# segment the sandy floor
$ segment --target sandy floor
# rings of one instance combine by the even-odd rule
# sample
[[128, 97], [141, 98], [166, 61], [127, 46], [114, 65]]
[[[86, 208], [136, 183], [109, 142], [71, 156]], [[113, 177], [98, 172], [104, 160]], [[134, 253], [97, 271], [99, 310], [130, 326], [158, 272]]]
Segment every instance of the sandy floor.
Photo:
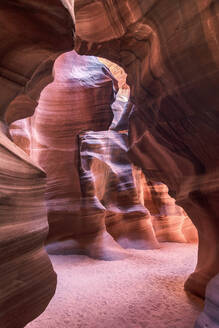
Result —
[[25, 327], [31, 328], [136, 328], [192, 328], [195, 320], [202, 308], [202, 301], [195, 297], [188, 297], [182, 288], [187, 276], [194, 270], [197, 250], [195, 245], [187, 244], [164, 243], [162, 249], [150, 251], [129, 250], [130, 255], [127, 259], [118, 261], [102, 261], [94, 260], [82, 255], [50, 256], [58, 276], [58, 284], [56, 294], [45, 312], [33, 322]]

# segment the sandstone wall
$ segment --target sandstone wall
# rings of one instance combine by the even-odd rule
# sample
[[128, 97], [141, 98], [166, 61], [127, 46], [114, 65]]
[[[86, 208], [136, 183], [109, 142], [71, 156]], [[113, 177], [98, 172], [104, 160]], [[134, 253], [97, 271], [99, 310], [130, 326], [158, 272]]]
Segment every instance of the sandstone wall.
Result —
[[128, 76], [127, 81], [130, 86], [131, 100], [135, 107], [129, 120], [130, 147], [129, 152], [130, 157], [134, 163], [142, 168], [149, 179], [164, 182], [168, 187], [172, 196], [177, 200], [177, 204], [183, 207], [198, 229], [199, 237], [199, 249], [197, 266], [195, 271], [190, 277], [185, 285], [186, 289], [204, 297], [207, 282], [219, 272], [218, 255], [219, 251], [218, 188], [218, 164], [219, 160], [218, 125], [218, 116], [219, 94], [218, 96], [219, 68], [218, 44], [219, 34], [218, 21], [219, 1], [191, 0], [177, 1], [165, 0], [155, 1], [133, 0], [110, 2], [112, 1], [75, 1], [76, 33], [76, 48], [79, 53], [100, 56], [114, 61], [123, 67]]
[[45, 186], [45, 173], [19, 148], [11, 141], [9, 130], [9, 124], [19, 119], [32, 115], [36, 106], [41, 91], [52, 79], [52, 69], [54, 61], [60, 53], [70, 50], [73, 46], [73, 39], [72, 35], [73, 23], [66, 9], [64, 9], [59, 0], [41, 0], [33, 1], [29, 0], [9, 1], [3, 0], [0, 4], [0, 135], [0, 284], [0, 328], [21, 328], [43, 312], [54, 294], [56, 286], [56, 275], [53, 270], [51, 263], [43, 247], [48, 231], [48, 225], [44, 200]]

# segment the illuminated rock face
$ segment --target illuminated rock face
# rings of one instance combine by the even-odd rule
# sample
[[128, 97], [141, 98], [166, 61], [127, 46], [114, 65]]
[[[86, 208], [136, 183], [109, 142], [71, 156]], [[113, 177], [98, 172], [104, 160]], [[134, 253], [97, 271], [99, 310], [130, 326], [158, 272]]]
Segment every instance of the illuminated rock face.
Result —
[[96, 198], [100, 208], [104, 206], [104, 217], [106, 229], [121, 246], [125, 248], [153, 249], [159, 247], [153, 228], [149, 211], [140, 203], [138, 195], [134, 175], [133, 168], [127, 156], [127, 135], [111, 131], [107, 131], [95, 132], [91, 131], [80, 135], [81, 176], [82, 189], [85, 193], [84, 196], [88, 198], [94, 205]]
[[[112, 111], [111, 106], [115, 93], [113, 88], [117, 88], [117, 83], [107, 69], [95, 57], [80, 56], [73, 51], [60, 56], [54, 66], [55, 76], [54, 82], [47, 86], [41, 94], [39, 104], [32, 118], [18, 121], [11, 127], [11, 133], [13, 140], [31, 156], [47, 173], [46, 199], [49, 223], [48, 243], [69, 239], [75, 242], [73, 248], [97, 258], [109, 257], [110, 240], [115, 248], [117, 246], [112, 237], [124, 248], [133, 248], [148, 249], [160, 247], [154, 232], [160, 241], [187, 242], [182, 230], [185, 216], [175, 202], [168, 194], [168, 189], [164, 184], [156, 183], [150, 188], [142, 172], [133, 167], [127, 155], [128, 147], [128, 138], [127, 133], [119, 133], [108, 129], [112, 120]], [[108, 236], [106, 230], [110, 233], [106, 242], [102, 242], [102, 235]], [[78, 133], [92, 129], [93, 131], [82, 133], [78, 140]], [[150, 212], [146, 209], [149, 204]], [[152, 213], [155, 206], [157, 211]], [[118, 99], [114, 106], [118, 106]], [[51, 247], [46, 248], [51, 252]], [[142, 200], [142, 189], [144, 195]]]
[[[198, 229], [199, 235], [199, 252], [198, 263], [195, 273], [191, 276], [186, 285], [189, 290], [203, 296], [206, 284], [219, 270], [218, 255], [219, 242], [218, 211], [218, 121], [217, 110], [219, 101], [218, 94], [218, 21], [219, 1], [202, 0], [180, 1], [165, 0], [159, 1], [129, 0], [116, 2], [102, 1], [76, 0], [77, 50], [82, 54], [89, 54], [106, 57], [124, 67], [128, 75], [128, 82], [131, 86], [131, 101], [134, 105], [129, 123], [130, 147], [130, 159], [143, 169], [149, 179], [166, 183], [178, 204], [184, 207]], [[1, 135], [0, 144], [1, 152], [0, 175], [1, 195], [0, 212], [2, 228], [1, 233], [3, 259], [1, 263], [3, 293], [0, 300], [1, 313], [0, 322], [4, 328], [20, 328], [40, 313], [47, 305], [54, 292], [56, 279], [47, 256], [42, 247], [47, 227], [43, 202], [44, 173], [12, 144], [8, 134], [8, 124], [31, 115], [34, 111], [40, 92], [51, 79], [51, 69], [56, 56], [72, 48], [72, 21], [59, 0], [41, 1], [23, 0], [11, 1], [1, 1], [0, 7], [1, 65], [1, 105], [0, 109]], [[38, 214], [34, 212], [33, 198], [38, 205]], [[23, 302], [17, 301], [17, 294], [22, 295]], [[16, 261], [13, 255], [16, 244]], [[26, 242], [30, 236], [32, 243]], [[28, 149], [28, 143], [23, 146]]]
[[28, 156], [10, 140], [8, 129], [9, 124], [19, 119], [32, 115], [36, 106], [41, 91], [52, 79], [52, 69], [54, 61], [60, 53], [70, 50], [73, 46], [72, 37], [72, 29], [73, 25], [68, 13], [62, 6], [59, 0], [43, 1], [23, 0], [15, 1], [0, 1], [0, 38], [1, 42], [0, 59], [0, 202], [0, 328], [21, 328], [43, 312], [55, 292], [56, 284], [56, 277], [49, 259], [43, 247], [48, 231], [48, 225], [44, 197], [46, 180], [44, 172], [30, 160]]
[[[11, 130], [14, 140], [30, 154], [31, 158], [41, 166], [47, 174], [47, 183], [45, 196], [47, 207], [49, 226], [48, 243], [67, 239], [74, 242], [73, 248], [78, 252], [82, 252], [96, 258], [111, 259], [118, 256], [116, 249], [122, 249], [105, 230], [105, 211], [102, 206], [99, 208], [83, 195], [80, 178], [80, 155], [78, 145], [78, 134], [83, 131], [90, 130], [107, 130], [112, 122], [113, 116], [111, 105], [115, 98], [115, 92], [117, 88], [117, 82], [106, 67], [93, 57], [80, 56], [74, 51], [60, 56], [57, 60], [54, 67], [55, 75], [54, 82], [47, 86], [41, 94], [38, 106], [33, 117], [16, 123]], [[48, 247], [50, 252], [55, 250]]]
[[[54, 66], [55, 76], [54, 82], [47, 86], [41, 94], [39, 104], [32, 118], [18, 121], [11, 126], [11, 133], [14, 141], [30, 155], [32, 159], [42, 167], [47, 174], [46, 200], [48, 213], [49, 227], [48, 243], [66, 239], [74, 241], [72, 247], [89, 255], [96, 258], [108, 259], [118, 258], [118, 253], [121, 249], [107, 232], [105, 227], [115, 239], [126, 239], [126, 247], [134, 246], [134, 240], [131, 246], [131, 240], [135, 234], [136, 243], [141, 243], [135, 247], [148, 248], [158, 247], [150, 219], [150, 215], [138, 200], [132, 173], [132, 166], [127, 157], [127, 137], [112, 131], [107, 131], [111, 123], [113, 117], [111, 105], [115, 98], [115, 92], [113, 88], [117, 88], [117, 82], [103, 64], [93, 57], [79, 56], [74, 51], [65, 54], [58, 58]], [[93, 178], [87, 180], [84, 169], [86, 165], [100, 169], [94, 171], [94, 179], [99, 182], [95, 189], [89, 187], [95, 184]], [[80, 141], [82, 151], [79, 147], [78, 133], [89, 129], [96, 130], [107, 130], [99, 132], [91, 132]], [[111, 172], [111, 178], [104, 175], [104, 165], [108, 165]], [[94, 153], [102, 158], [102, 165], [96, 166]], [[104, 200], [100, 197], [98, 189], [102, 189], [105, 184]], [[48, 247], [49, 252], [54, 252], [54, 248]], [[111, 229], [111, 221], [117, 221]], [[113, 175], [115, 165], [118, 171]], [[122, 179], [126, 179], [126, 184], [122, 184]], [[121, 176], [121, 171], [126, 168]], [[120, 163], [123, 159], [126, 163]]]
[[140, 193], [143, 192], [142, 202], [146, 208], [150, 211], [152, 222], [155, 232], [158, 241], [163, 242], [197, 242], [198, 240], [197, 231], [189, 218], [186, 214], [181, 207], [177, 206], [174, 199], [169, 196], [167, 186], [160, 182], [155, 182], [147, 180], [140, 169], [140, 175], [139, 184], [141, 189]]
[[47, 174], [47, 181], [46, 198], [48, 213], [49, 224], [50, 228], [48, 237], [50, 241], [67, 237], [75, 238], [98, 232], [102, 227], [100, 222], [96, 227], [88, 217], [82, 218], [81, 189], [79, 173], [79, 161], [78, 136], [79, 132], [92, 129], [95, 130], [103, 130], [108, 129], [113, 117], [110, 104], [114, 101], [113, 80], [111, 74], [96, 58], [92, 57], [80, 56], [73, 51], [65, 54], [58, 58], [55, 64], [55, 77], [54, 82], [46, 87], [41, 95], [39, 103], [34, 115], [31, 119], [31, 157], [35, 161], [44, 169]]
[[105, 208], [105, 224], [107, 230], [120, 245], [126, 248], [152, 249], [159, 247], [158, 241], [165, 242], [197, 242], [196, 230], [189, 219], [180, 207], [175, 204], [175, 200], [168, 195], [168, 189], [163, 183], [153, 183], [146, 180], [142, 171], [133, 166], [127, 156], [128, 144], [128, 138], [126, 133], [119, 133], [111, 130], [97, 132], [89, 131], [80, 135], [81, 178], [82, 190], [94, 199], [98, 199], [99, 206], [103, 205]]
[[131, 88], [131, 100], [135, 106], [129, 121], [130, 148], [129, 153], [130, 157], [134, 163], [142, 168], [150, 180], [161, 181], [165, 183], [178, 204], [184, 208], [198, 229], [199, 237], [199, 250], [197, 267], [186, 283], [185, 288], [204, 297], [206, 284], [219, 270], [218, 253], [219, 255], [218, 184], [219, 144], [218, 139], [218, 117], [219, 95], [217, 91], [219, 82], [219, 51], [218, 47], [219, 33], [218, 22], [219, 4], [217, 0], [207, 1], [203, 0], [179, 1], [164, 0], [160, 1], [129, 0], [125, 1], [79, 1], [75, 2], [76, 32], [76, 48], [79, 53], [104, 57], [116, 62], [123, 67], [128, 75], [127, 80]]

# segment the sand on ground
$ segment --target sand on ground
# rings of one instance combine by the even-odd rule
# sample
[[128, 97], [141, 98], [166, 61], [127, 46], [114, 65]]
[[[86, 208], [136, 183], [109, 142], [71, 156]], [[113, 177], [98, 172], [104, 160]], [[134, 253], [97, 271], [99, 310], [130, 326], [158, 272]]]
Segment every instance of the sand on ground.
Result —
[[140, 250], [128, 250], [129, 256], [125, 259], [117, 261], [105, 261], [95, 260], [83, 255], [54, 255], [50, 257], [58, 276], [58, 282], [56, 294], [44, 313], [25, 327], [30, 328], [192, 328], [197, 317], [203, 307], [203, 301], [195, 296], [187, 295], [183, 288], [183, 284], [190, 273], [194, 270], [197, 256], [197, 245], [191, 244], [163, 243], [161, 249], [144, 251]]

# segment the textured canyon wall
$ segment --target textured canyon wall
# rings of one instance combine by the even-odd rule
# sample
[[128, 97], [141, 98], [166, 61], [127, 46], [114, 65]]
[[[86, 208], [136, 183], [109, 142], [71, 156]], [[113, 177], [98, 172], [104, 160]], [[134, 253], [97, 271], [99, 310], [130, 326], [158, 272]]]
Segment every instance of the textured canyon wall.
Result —
[[54, 294], [56, 285], [56, 277], [48, 257], [43, 247], [48, 231], [48, 227], [45, 203], [44, 199], [45, 187], [45, 173], [32, 162], [24, 152], [11, 142], [3, 132], [0, 124], [0, 216], [0, 275], [1, 279], [0, 286], [0, 328], [20, 328], [37, 316], [43, 311]]
[[188, 216], [181, 207], [177, 206], [174, 198], [170, 197], [167, 186], [160, 182], [156, 182], [148, 180], [143, 173], [142, 170], [135, 168], [136, 176], [136, 182], [138, 189], [139, 198], [142, 199], [142, 204], [150, 211], [151, 217], [152, 222], [156, 236], [159, 242], [197, 242], [198, 240], [197, 231]]
[[[218, 256], [219, 241], [217, 208], [218, 190], [218, 122], [217, 118], [218, 98], [218, 17], [219, 5], [218, 1], [191, 0], [177, 1], [166, 0], [136, 1], [99, 1], [82, 0], [76, 1], [77, 39], [77, 50], [81, 53], [106, 57], [124, 67], [128, 75], [128, 82], [131, 86], [131, 116], [129, 120], [130, 158], [143, 169], [149, 179], [166, 183], [171, 193], [184, 208], [192, 219], [199, 231], [199, 256], [196, 270], [185, 286], [190, 290], [203, 296], [206, 282], [219, 271]], [[0, 206], [1, 226], [1, 287], [0, 304], [1, 310], [0, 325], [5, 328], [20, 328], [40, 313], [47, 305], [54, 292], [56, 281], [51, 265], [43, 249], [43, 242], [48, 230], [43, 199], [45, 176], [42, 170], [34, 164], [11, 142], [7, 126], [14, 121], [32, 115], [41, 91], [52, 79], [51, 69], [55, 60], [58, 55], [72, 48], [72, 19], [58, 0], [28, 0], [10, 1], [2, 0], [0, 6], [1, 27], [0, 74], [1, 100], [0, 105], [1, 136], [0, 140], [1, 156], [0, 172], [1, 198]], [[71, 1], [62, 0], [73, 16]], [[23, 148], [28, 149], [30, 144], [26, 143]], [[15, 257], [15, 247], [20, 255]], [[34, 213], [36, 204], [38, 213]], [[84, 247], [82, 239], [80, 247]], [[25, 131], [29, 131], [29, 124]], [[75, 184], [77, 190], [78, 179]]]
[[[197, 242], [198, 240], [197, 231], [189, 218], [182, 208], [176, 205], [174, 199], [169, 195], [167, 186], [160, 182], [156, 182], [148, 180], [143, 173], [142, 170], [132, 166], [132, 172], [135, 182], [135, 186], [138, 197], [138, 201], [151, 213], [151, 219], [156, 236], [159, 241], [182, 242]], [[130, 99], [130, 90], [126, 82], [127, 75], [121, 67], [111, 61], [101, 58], [98, 59], [107, 66], [118, 81], [119, 89], [115, 101], [112, 106], [114, 117], [113, 121], [110, 127], [111, 130], [120, 131], [128, 130], [129, 120], [129, 116], [132, 109], [133, 105]], [[124, 148], [118, 147], [120, 143], [113, 139], [113, 134], [107, 133], [109, 141], [108, 143], [103, 143], [107, 149], [110, 147], [110, 143], [117, 146], [120, 153], [124, 153]], [[124, 134], [123, 146], [126, 145], [126, 153], [128, 150], [128, 145]], [[113, 161], [117, 158], [119, 166], [119, 157], [115, 157]], [[127, 154], [124, 154], [123, 158], [126, 157], [128, 162]], [[108, 149], [105, 153], [111, 152]], [[122, 138], [122, 134], [121, 136], [116, 138]], [[107, 138], [103, 138], [103, 140], [107, 140]], [[103, 154], [104, 147], [102, 149]], [[112, 141], [110, 142], [110, 137]]]
[[106, 229], [121, 246], [125, 248], [153, 249], [159, 247], [153, 228], [149, 211], [141, 203], [138, 196], [136, 185], [134, 179], [132, 166], [127, 156], [127, 135], [118, 133], [110, 130], [97, 132], [89, 131], [80, 135], [81, 174], [81, 179], [82, 189], [87, 194], [89, 193], [90, 197], [97, 198], [105, 209], [105, 221]]
[[[79, 132], [89, 130], [103, 130], [108, 128], [112, 120], [112, 116], [111, 104], [114, 100], [113, 78], [108, 70], [94, 57], [79, 56], [75, 51], [64, 54], [58, 58], [54, 66], [55, 75], [54, 82], [47, 86], [42, 93], [40, 98], [39, 105], [36, 110], [34, 116], [30, 119], [31, 131], [31, 157], [35, 161], [44, 169], [47, 174], [47, 182], [46, 199], [49, 224], [50, 228], [48, 236], [49, 240], [56, 240], [66, 236], [78, 238], [100, 231], [103, 227], [103, 222], [97, 218], [92, 218], [87, 215], [82, 213], [84, 206], [81, 202], [81, 189], [79, 171], [79, 160], [78, 137]], [[115, 88], [117, 88], [117, 83], [115, 80]]]
[[159, 242], [197, 242], [196, 230], [190, 220], [179, 206], [175, 205], [175, 200], [169, 196], [167, 187], [161, 183], [154, 183], [151, 189], [152, 182], [147, 181], [142, 171], [133, 166], [127, 155], [128, 147], [128, 138], [127, 133], [120, 133], [111, 130], [96, 132], [91, 131], [80, 134], [81, 179], [82, 189], [98, 199], [105, 208], [106, 213], [105, 218], [106, 229], [123, 248], [151, 249], [159, 247]]
[[35, 165], [26, 154], [11, 141], [8, 131], [9, 124], [16, 120], [32, 115], [36, 106], [41, 91], [52, 79], [52, 69], [54, 61], [59, 54], [73, 48], [72, 33], [73, 23], [67, 11], [61, 4], [59, 0], [53, 0], [47, 1], [43, 0], [35, 1], [28, 0], [10, 1], [2, 0], [0, 4], [0, 40], [1, 44], [0, 51], [0, 103], [0, 328], [22, 328], [44, 310], [54, 294], [56, 285], [56, 277], [49, 259], [43, 247], [48, 231], [48, 225], [44, 197], [46, 180], [45, 175], [41, 168]]
[[[49, 224], [48, 244], [56, 241], [71, 240], [75, 252], [83, 252], [95, 258], [110, 259], [118, 258], [121, 248], [111, 237], [122, 237], [127, 240], [125, 247], [129, 247], [135, 233], [136, 243], [141, 243], [141, 248], [153, 248], [158, 246], [151, 223], [149, 214], [138, 200], [132, 174], [132, 166], [127, 157], [127, 137], [111, 131], [107, 131], [112, 122], [113, 116], [111, 105], [114, 100], [118, 84], [106, 67], [94, 57], [80, 56], [73, 51], [60, 56], [57, 60], [54, 67], [55, 75], [54, 82], [47, 86], [41, 94], [39, 105], [31, 118], [18, 121], [12, 125], [10, 131], [14, 142], [26, 151], [47, 173], [46, 200]], [[78, 139], [79, 132], [93, 129], [93, 131], [104, 130], [100, 132], [91, 132]], [[107, 229], [113, 219], [120, 222], [113, 229]], [[111, 177], [105, 175], [105, 165], [112, 169]], [[97, 190], [104, 188], [104, 201]], [[103, 161], [96, 165], [95, 158], [99, 156]], [[54, 246], [48, 246], [48, 250], [54, 253]], [[91, 167], [96, 170], [92, 174]], [[97, 180], [99, 185], [94, 187]], [[90, 166], [90, 171], [85, 168]], [[121, 183], [124, 178], [126, 183]], [[124, 170], [122, 176], [120, 170]], [[120, 188], [124, 189], [122, 194]]]
[[219, 146], [218, 139], [218, 115], [219, 97], [218, 93], [219, 73], [219, 28], [218, 24], [219, 4], [217, 0], [195, 0], [173, 1], [169, 0], [155, 1], [134, 0], [120, 1], [83, 1], [75, 1], [76, 33], [76, 50], [81, 54], [88, 54], [104, 57], [116, 62], [123, 67], [128, 75], [127, 81], [131, 89], [131, 100], [134, 105], [129, 122], [130, 149], [129, 153], [130, 157], [136, 165], [142, 167], [148, 178], [152, 180], [164, 182], [169, 188], [171, 194], [177, 200], [177, 204], [183, 207], [198, 229], [199, 241], [198, 263], [195, 271], [187, 281], [185, 287], [194, 293], [204, 296], [206, 285], [209, 280], [219, 272], [218, 253], [219, 255], [218, 183]]
[[[168, 194], [167, 187], [160, 183], [153, 184], [151, 189], [142, 172], [134, 168], [127, 156], [128, 144], [127, 133], [119, 133], [108, 129], [112, 129], [112, 110], [111, 105], [114, 100], [117, 89], [117, 82], [104, 65], [99, 62], [96, 57], [80, 56], [73, 51], [64, 54], [57, 59], [54, 68], [55, 75], [54, 82], [47, 86], [41, 94], [39, 105], [31, 118], [18, 121], [11, 126], [10, 132], [15, 143], [25, 150], [47, 173], [46, 200], [49, 224], [48, 243], [69, 239], [74, 242], [73, 248], [77, 251], [82, 251], [94, 257], [111, 259], [115, 256], [110, 256], [110, 249], [118, 247], [110, 235], [124, 248], [137, 248], [146, 249], [159, 247], [155, 232], [158, 237], [159, 241], [168, 241], [187, 242], [183, 230], [185, 216], [172, 198]], [[122, 111], [118, 98], [113, 106]], [[50, 252], [55, 250], [48, 246]], [[149, 213], [146, 204], [151, 208]], [[93, 131], [80, 133], [92, 129]], [[152, 210], [156, 207], [155, 214]], [[114, 123], [117, 123], [114, 116]]]
[[126, 82], [127, 75], [124, 71], [123, 68], [112, 62], [103, 58], [98, 58], [104, 65], [108, 67], [112, 74], [116, 79], [118, 81], [118, 85], [119, 89], [114, 102], [112, 105], [113, 114], [114, 116], [110, 128], [117, 131], [126, 130], [128, 129], [128, 116], [126, 119], [127, 114], [126, 116], [125, 114], [125, 119], [121, 119], [125, 112], [127, 112], [126, 108], [131, 106], [128, 105], [130, 96], [130, 89]]
[[[66, 240], [73, 241], [72, 248], [77, 252], [82, 252], [96, 258], [112, 258], [110, 249], [119, 247], [105, 229], [105, 211], [103, 206], [99, 203], [97, 198], [92, 199], [82, 190], [80, 178], [80, 159], [78, 133], [82, 131], [91, 130], [107, 130], [113, 119], [111, 105], [114, 100], [117, 89], [117, 82], [113, 77], [108, 69], [94, 57], [79, 56], [75, 51], [64, 54], [57, 59], [54, 68], [55, 75], [54, 82], [47, 86], [41, 94], [38, 107], [32, 117], [15, 123], [11, 128], [13, 139], [17, 144], [30, 154], [31, 158], [43, 168], [47, 174], [47, 183], [45, 196], [46, 200], [49, 225], [48, 243]], [[48, 247], [49, 252], [54, 252], [54, 247]]]

